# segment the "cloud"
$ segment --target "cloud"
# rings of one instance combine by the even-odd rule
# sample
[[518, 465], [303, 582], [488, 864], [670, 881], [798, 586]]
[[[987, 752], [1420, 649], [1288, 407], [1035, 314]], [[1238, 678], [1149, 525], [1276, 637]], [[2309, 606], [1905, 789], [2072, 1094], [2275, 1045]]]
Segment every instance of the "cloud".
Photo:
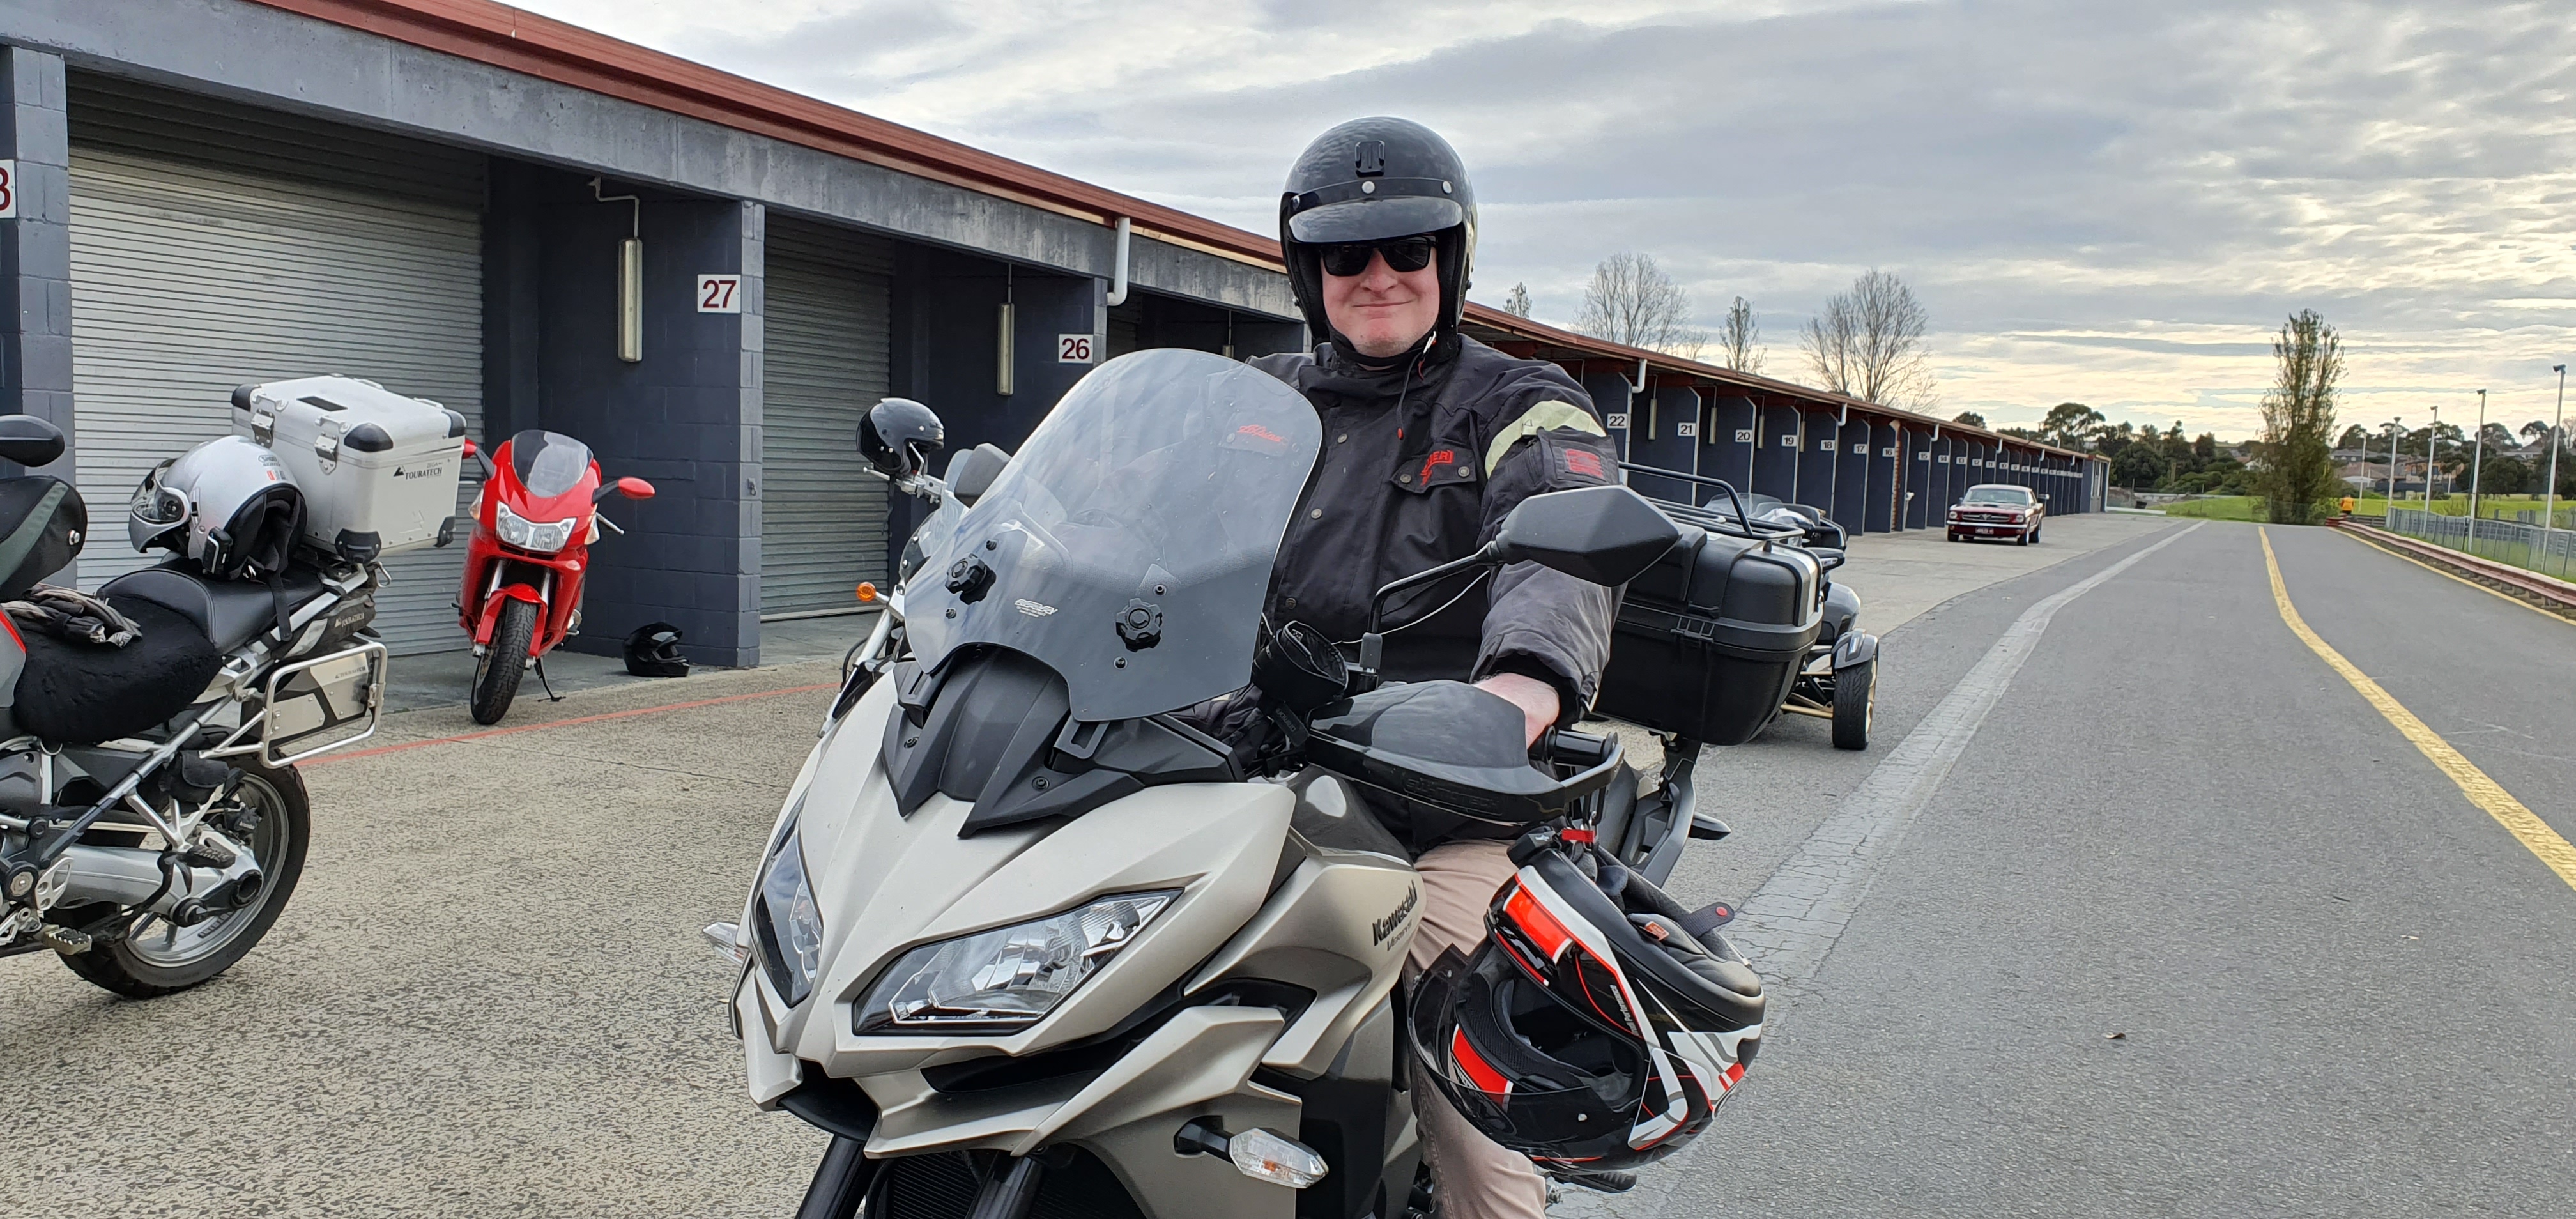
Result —
[[722, 8], [629, 0], [538, 0], [536, 10], [1253, 229], [1271, 224], [1279, 176], [1297, 148], [1328, 124], [1363, 113], [1407, 113], [1444, 131], [1473, 164], [1484, 209], [1477, 295], [1491, 299], [1526, 281], [1543, 319], [1569, 320], [1592, 264], [1623, 248], [1651, 251], [1691, 289], [1706, 326], [1738, 294], [1760, 309], [1773, 372], [1797, 376], [1794, 329], [1828, 295], [1871, 266], [1905, 275], [1931, 310], [1944, 406], [2024, 422], [2064, 399], [2243, 436], [2270, 375], [2269, 336], [2291, 310], [2315, 307], [2346, 331], [2352, 412], [2459, 401], [2484, 384], [2526, 413], [2555, 387], [2546, 371], [2576, 340], [2576, 62], [2563, 54], [2564, 10], [2546, 4], [1971, 2], [1682, 5], [1634, 0], [1586, 5], [1231, 2], [966, 4], [815, 0]]

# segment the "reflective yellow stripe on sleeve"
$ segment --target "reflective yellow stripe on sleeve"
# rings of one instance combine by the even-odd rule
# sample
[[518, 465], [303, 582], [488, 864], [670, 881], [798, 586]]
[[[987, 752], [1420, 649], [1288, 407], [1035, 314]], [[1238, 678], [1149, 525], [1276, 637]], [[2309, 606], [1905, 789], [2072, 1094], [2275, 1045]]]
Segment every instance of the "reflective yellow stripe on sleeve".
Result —
[[1508, 451], [1521, 439], [1549, 430], [1566, 429], [1606, 438], [1606, 431], [1590, 413], [1571, 403], [1560, 400], [1549, 400], [1534, 405], [1494, 438], [1488, 448], [1483, 465], [1485, 476], [1490, 478]]

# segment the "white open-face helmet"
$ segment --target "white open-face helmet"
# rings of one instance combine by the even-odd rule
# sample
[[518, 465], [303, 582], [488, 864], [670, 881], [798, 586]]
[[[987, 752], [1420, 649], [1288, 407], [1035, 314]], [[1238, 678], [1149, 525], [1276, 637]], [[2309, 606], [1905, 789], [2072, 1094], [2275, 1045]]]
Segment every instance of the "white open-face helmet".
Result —
[[160, 464], [144, 477], [131, 502], [128, 537], [139, 552], [163, 546], [193, 561], [208, 576], [221, 579], [252, 578], [284, 571], [303, 524], [305, 508], [302, 493], [273, 453], [245, 437], [227, 436], [197, 446], [180, 457]]

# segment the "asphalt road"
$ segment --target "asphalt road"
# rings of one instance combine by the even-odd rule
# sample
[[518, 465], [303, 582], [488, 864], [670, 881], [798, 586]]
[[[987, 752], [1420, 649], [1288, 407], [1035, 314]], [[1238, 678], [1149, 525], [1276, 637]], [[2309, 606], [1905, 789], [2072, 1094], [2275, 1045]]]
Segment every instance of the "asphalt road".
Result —
[[[1877, 857], [1866, 894], [1815, 976], [1790, 989], [1751, 1085], [1689, 1159], [1623, 1199], [1575, 1199], [1565, 1210], [1623, 1215], [2569, 1215], [2576, 1197], [2576, 891], [2480, 809], [2282, 623], [2253, 526], [2210, 523], [2090, 591], [2057, 615], [1903, 838]], [[2509, 791], [2564, 832], [2576, 816], [2569, 729], [2576, 628], [2320, 530], [2272, 530], [2288, 593], [2315, 630]], [[2027, 605], [2118, 559], [2119, 548], [1970, 594], [1894, 634], [1885, 740], [1896, 741]], [[1756, 838], [1750, 863], [1700, 850], [1678, 879], [1689, 897], [1743, 896], [1782, 858], [1775, 831]], [[1800, 763], [1825, 788], [1856, 786], [1851, 763], [1758, 745], [1770, 789]], [[1806, 804], [1774, 815], [1793, 832], [1825, 818]]]
[[[1740, 831], [1724, 844], [1694, 844], [1675, 883], [1689, 899], [1765, 897], [1744, 918], [1749, 937], [1784, 875], [1947, 731], [1902, 834], [1862, 852], [1847, 916], [1813, 968], [1774, 980], [1781, 999], [1764, 1057], [1709, 1137], [1631, 1196], [1570, 1195], [1562, 1212], [1621, 1216], [2576, 1214], [2576, 893], [2480, 810], [2282, 624], [2252, 526], [2097, 517], [2060, 520], [2036, 551], [1893, 540], [1854, 562], [1887, 656], [1877, 743], [1864, 754], [1831, 750], [1821, 723], [1793, 720], [1703, 763], [1701, 797]], [[718, 1001], [732, 973], [697, 941], [695, 927], [733, 914], [763, 830], [812, 737], [831, 663], [588, 691], [513, 722], [578, 721], [484, 737], [454, 708], [391, 716], [377, 752], [313, 768], [317, 837], [304, 886], [267, 945], [215, 984], [146, 1004], [110, 999], [40, 956], [0, 960], [0, 1101], [47, 1150], [18, 1157], [0, 1189], [0, 1215], [785, 1215], [822, 1142], [796, 1120], [750, 1109]], [[2543, 819], [2576, 834], [2570, 767], [2576, 628], [2320, 530], [2271, 531], [2289, 593], [2315, 630]], [[2164, 541], [2166, 545], [2056, 608], [1980, 718], [1961, 727], [2000, 645], [2057, 595]]]

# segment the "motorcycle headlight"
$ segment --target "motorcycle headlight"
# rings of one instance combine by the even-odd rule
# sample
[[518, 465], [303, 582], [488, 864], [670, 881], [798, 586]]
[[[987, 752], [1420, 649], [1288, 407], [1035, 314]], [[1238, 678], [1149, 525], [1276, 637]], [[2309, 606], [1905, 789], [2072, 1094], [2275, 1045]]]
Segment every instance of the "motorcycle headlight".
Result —
[[1038, 1022], [1099, 969], [1180, 895], [1177, 890], [1107, 897], [1045, 919], [975, 933], [914, 949], [896, 962], [877, 982], [853, 1012], [855, 1033], [939, 1032], [962, 1028], [1017, 1028]]
[[553, 522], [533, 522], [517, 516], [503, 503], [495, 503], [496, 532], [504, 543], [537, 553], [552, 553], [562, 550], [569, 542], [580, 518], [570, 518]]
[[801, 833], [792, 829], [773, 855], [762, 878], [755, 916], [755, 930], [763, 966], [775, 989], [791, 1008], [802, 1003], [810, 993], [822, 961], [823, 925], [801, 855]]

